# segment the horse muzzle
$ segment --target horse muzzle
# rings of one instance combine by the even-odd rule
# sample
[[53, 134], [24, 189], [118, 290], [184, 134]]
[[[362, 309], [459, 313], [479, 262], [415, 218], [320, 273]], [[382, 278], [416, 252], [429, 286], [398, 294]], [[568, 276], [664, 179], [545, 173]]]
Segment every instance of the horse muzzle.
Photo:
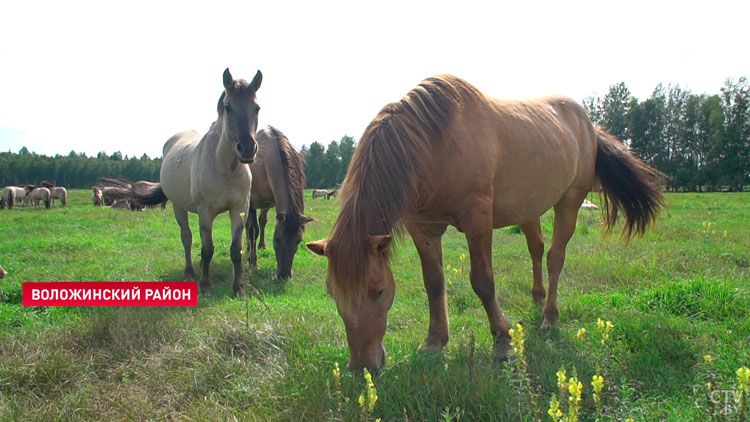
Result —
[[385, 366], [387, 354], [382, 343], [378, 343], [377, 351], [370, 357], [369, 362], [364, 362], [356, 360], [350, 354], [350, 359], [348, 364], [348, 368], [353, 371], [360, 371], [364, 368], [366, 368], [374, 375], [382, 368]]

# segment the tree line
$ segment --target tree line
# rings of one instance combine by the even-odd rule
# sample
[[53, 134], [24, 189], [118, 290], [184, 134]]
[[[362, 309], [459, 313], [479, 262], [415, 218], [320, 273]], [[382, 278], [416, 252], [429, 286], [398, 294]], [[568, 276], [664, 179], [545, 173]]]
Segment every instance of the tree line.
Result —
[[124, 176], [135, 181], [139, 180], [158, 181], [161, 162], [161, 158], [153, 159], [144, 154], [139, 158], [123, 156], [119, 151], [109, 155], [104, 152], [98, 153], [96, 157], [89, 157], [84, 153], [78, 153], [71, 151], [67, 156], [59, 155], [52, 157], [34, 153], [23, 147], [18, 153], [6, 152], [0, 153], [0, 182], [1, 186], [34, 184], [38, 185], [42, 180], [46, 180], [56, 185], [71, 188], [89, 188], [97, 183], [97, 179], [101, 177], [113, 177]]
[[[737, 80], [728, 79], [717, 95], [696, 94], [677, 85], [658, 85], [647, 100], [634, 98], [624, 82], [612, 85], [603, 97], [588, 97], [583, 100], [583, 105], [593, 122], [619, 138], [645, 162], [667, 175], [664, 182], [668, 190], [679, 191], [722, 190], [742, 191], [743, 187], [750, 184], [750, 84], [745, 76]], [[66, 156], [47, 157], [30, 152], [24, 146], [19, 153], [0, 153], [0, 182], [4, 186], [10, 185], [37, 184], [43, 179], [69, 188], [87, 188], [95, 184], [98, 178], [124, 176], [134, 180], [158, 181], [161, 158], [151, 159], [145, 154], [139, 158], [123, 156], [119, 151], [111, 155], [101, 152], [94, 158], [72, 151]], [[300, 152], [306, 160], [307, 188], [333, 188], [343, 181], [356, 146], [354, 137], [344, 136], [338, 141], [331, 141], [326, 148], [320, 141], [303, 146]]]
[[683, 191], [721, 190], [742, 191], [743, 187], [750, 184], [750, 86], [745, 76], [737, 80], [727, 79], [719, 94], [695, 94], [676, 85], [663, 86], [659, 84], [648, 99], [640, 101], [632, 95], [624, 82], [611, 85], [605, 97], [587, 97], [582, 103], [593, 122], [619, 138], [647, 163], [667, 175], [665, 183], [668, 190]]
[[309, 147], [305, 145], [302, 147], [300, 152], [306, 161], [306, 176], [308, 188], [333, 188], [342, 182], [345, 176], [356, 146], [353, 136], [343, 136], [339, 142], [333, 141], [329, 143], [327, 148], [318, 142], [311, 143]]

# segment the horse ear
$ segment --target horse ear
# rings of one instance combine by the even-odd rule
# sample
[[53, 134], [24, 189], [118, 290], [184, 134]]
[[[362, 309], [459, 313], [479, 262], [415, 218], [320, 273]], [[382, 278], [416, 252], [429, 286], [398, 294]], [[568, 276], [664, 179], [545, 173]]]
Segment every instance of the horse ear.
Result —
[[305, 243], [307, 244], [306, 245], [311, 251], [320, 256], [325, 256], [325, 249], [328, 241], [327, 239], [323, 239], [318, 241]]
[[388, 249], [391, 244], [393, 239], [392, 235], [371, 235], [370, 238], [372, 249], [373, 254], [379, 255], [383, 253]]
[[258, 70], [254, 78], [250, 84], [250, 88], [254, 89], [253, 90], [253, 91], [257, 91], [260, 87], [262, 80], [262, 74], [260, 70]]
[[303, 214], [300, 218], [300, 225], [304, 226], [305, 225], [313, 221], [315, 219], [304, 215]]
[[229, 70], [229, 68], [228, 68], [224, 71], [223, 76], [223, 83], [225, 90], [228, 90], [233, 84], [233, 78]]

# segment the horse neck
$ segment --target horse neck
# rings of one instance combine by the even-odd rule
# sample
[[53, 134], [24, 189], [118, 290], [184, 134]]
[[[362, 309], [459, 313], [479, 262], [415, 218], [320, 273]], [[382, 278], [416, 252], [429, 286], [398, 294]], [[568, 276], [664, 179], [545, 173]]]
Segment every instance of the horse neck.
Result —
[[233, 171], [241, 164], [237, 156], [235, 144], [225, 134], [223, 130], [223, 117], [219, 116], [217, 120], [211, 127], [205, 136], [205, 141], [213, 151], [217, 167]]
[[278, 145], [275, 141], [273, 142], [267, 142], [266, 149], [267, 152], [264, 160], [269, 183], [273, 192], [275, 205], [278, 212], [287, 213], [292, 207], [293, 201], [291, 187], [287, 182], [286, 170], [281, 161], [280, 151]]

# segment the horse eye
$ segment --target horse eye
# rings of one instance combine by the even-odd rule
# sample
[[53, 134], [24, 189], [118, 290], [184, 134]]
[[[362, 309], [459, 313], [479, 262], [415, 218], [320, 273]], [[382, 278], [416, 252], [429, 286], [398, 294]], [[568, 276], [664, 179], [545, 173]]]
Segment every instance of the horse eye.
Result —
[[230, 105], [226, 104], [224, 106], [226, 112], [230, 112], [231, 110], [231, 109]]
[[376, 293], [375, 298], [376, 300], [380, 299], [380, 298], [382, 295], [384, 291], [382, 288], [381, 290], [380, 290]]

